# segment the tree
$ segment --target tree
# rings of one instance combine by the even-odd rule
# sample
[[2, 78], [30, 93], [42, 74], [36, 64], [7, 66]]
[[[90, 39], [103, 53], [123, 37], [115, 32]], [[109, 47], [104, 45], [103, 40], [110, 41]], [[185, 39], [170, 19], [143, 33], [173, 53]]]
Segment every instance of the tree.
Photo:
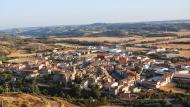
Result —
[[105, 97], [101, 97], [100, 100], [100, 104], [103, 105], [107, 104], [108, 102], [108, 101], [107, 97], [103, 96]]
[[71, 96], [70, 95], [66, 95], [66, 99], [71, 102], [72, 100]]
[[48, 95], [48, 90], [44, 88], [42, 91], [43, 94]]
[[4, 92], [5, 90], [1, 85], [0, 88], [0, 94]]
[[101, 94], [97, 86], [93, 86], [92, 89], [92, 95], [96, 98], [100, 98]]
[[35, 78], [32, 82], [32, 92], [36, 94], [40, 94], [40, 91], [38, 86], [36, 82], [36, 80]]
[[81, 90], [80, 86], [76, 85], [74, 87], [74, 92], [77, 97], [80, 97], [81, 96], [82, 88]]
[[141, 72], [141, 67], [140, 66], [136, 66], [135, 69], [135, 70], [139, 75]]

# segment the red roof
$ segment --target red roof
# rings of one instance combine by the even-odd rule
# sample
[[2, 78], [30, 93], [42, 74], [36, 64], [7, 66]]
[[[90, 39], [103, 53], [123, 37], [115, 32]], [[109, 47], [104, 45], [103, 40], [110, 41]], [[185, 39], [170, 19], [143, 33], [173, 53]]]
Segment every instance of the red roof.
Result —
[[166, 73], [168, 74], [163, 74], [165, 75], [161, 78], [167, 78], [173, 76], [173, 73]]

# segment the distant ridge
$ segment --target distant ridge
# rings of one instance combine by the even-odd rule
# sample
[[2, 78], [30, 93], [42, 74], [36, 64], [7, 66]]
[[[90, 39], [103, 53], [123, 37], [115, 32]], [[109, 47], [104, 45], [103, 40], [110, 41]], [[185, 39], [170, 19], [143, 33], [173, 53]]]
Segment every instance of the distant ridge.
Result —
[[122, 37], [129, 36], [123, 32], [136, 33], [141, 33], [139, 34], [146, 32], [162, 32], [166, 31], [175, 32], [182, 30], [190, 30], [190, 20], [168, 20], [166, 21], [159, 21], [141, 22], [137, 22], [131, 23], [133, 22], [127, 23], [97, 23], [82, 25], [64, 25], [66, 26], [60, 25], [55, 26], [39, 27], [34, 27], [18, 28], [3, 30], [0, 31], [0, 36], [5, 36], [7, 35], [12, 36], [16, 36], [20, 35], [23, 36], [42, 37], [54, 36], [69, 37], [80, 37], [84, 36], [86, 37], [91, 36], [96, 36], [101, 37], [99, 36], [116, 37]]

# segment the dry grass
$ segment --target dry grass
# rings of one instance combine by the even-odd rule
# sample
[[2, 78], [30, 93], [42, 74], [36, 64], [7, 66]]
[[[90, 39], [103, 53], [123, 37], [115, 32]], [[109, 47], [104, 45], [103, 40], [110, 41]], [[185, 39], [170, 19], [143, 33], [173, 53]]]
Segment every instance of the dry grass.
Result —
[[137, 38], [139, 37], [127, 37], [123, 38], [111, 37], [84, 37], [76, 38], [78, 37], [70, 38], [59, 38], [51, 37], [50, 39], [60, 40], [64, 40], [73, 39], [81, 41], [97, 41], [101, 42], [106, 41], [113, 42], [124, 41], [128, 41], [128, 40]]
[[137, 40], [130, 43], [140, 43], [144, 41], [153, 41], [161, 39], [170, 39], [174, 37], [163, 37], [165, 38], [161, 37], [141, 37], [134, 39]]
[[14, 51], [10, 54], [6, 56], [9, 57], [15, 58], [8, 61], [11, 63], [21, 63], [22, 62], [34, 60], [34, 58], [36, 54], [37, 53], [23, 53], [18, 50], [19, 51]]
[[[127, 41], [131, 39], [135, 39], [135, 41], [128, 42], [131, 44], [138, 44], [142, 42], [143, 41], [153, 41], [161, 39], [167, 39], [165, 40], [167, 41], [163, 41], [154, 43], [147, 43], [143, 45], [151, 46], [155, 46], [163, 48], [170, 48], [177, 49], [175, 48], [181, 49], [179, 48], [184, 49], [190, 49], [190, 45], [188, 44], [168, 44], [171, 42], [185, 42], [183, 41], [187, 42], [190, 41], [190, 38], [177, 38], [177, 39], [174, 37], [145, 37], [139, 36], [136, 36], [132, 37], [119, 38], [115, 37], [89, 37], [73, 38], [60, 38], [52, 37], [48, 39], [64, 40], [73, 39], [74, 39], [82, 41], [105, 41], [114, 42]], [[148, 49], [145, 48], [140, 48], [130, 47], [126, 47], [127, 50], [134, 51], [143, 51]], [[180, 56], [189, 57], [190, 57], [190, 51], [187, 51], [183, 50], [185, 51], [180, 51]], [[190, 32], [177, 32], [177, 34], [182, 36], [189, 35], [190, 33]], [[65, 44], [56, 44], [59, 45], [65, 46]], [[168, 39], [170, 39], [170, 40], [166, 40]]]
[[[159, 39], [163, 39], [163, 37], [145, 37], [139, 36], [136, 36], [132, 37], [126, 37], [122, 38], [112, 37], [84, 37], [76, 38], [78, 37], [70, 38], [60, 38], [52, 37], [48, 39], [63, 40], [73, 39], [81, 41], [97, 41], [101, 42], [105, 41], [112, 42], [119, 42], [126, 41], [134, 39], [136, 40], [134, 41], [129, 42], [134, 44], [135, 43], [141, 43], [143, 41], [153, 41]], [[165, 37], [165, 39], [172, 38], [174, 37]]]
[[3, 93], [5, 94], [1, 94], [0, 96], [1, 104], [3, 101], [3, 106], [6, 107], [21, 107], [22, 103], [23, 104], [27, 105], [27, 107], [76, 107], [76, 105], [71, 104], [65, 101], [61, 100], [57, 98], [50, 98], [41, 96], [37, 96], [28, 94], [10, 93]]
[[151, 46], [155, 46], [165, 48], [173, 48], [174, 49], [178, 48], [185, 49], [190, 49], [190, 45], [188, 44], [151, 44]]
[[85, 55], [81, 55], [81, 57], [90, 58], [96, 57], [98, 55], [96, 54], [87, 54]]
[[[157, 44], [157, 45], [153, 45], [153, 46], [161, 47], [161, 48], [172, 48], [172, 49], [190, 49], [190, 45], [187, 44]], [[190, 50], [182, 50], [182, 51], [179, 51], [179, 55], [183, 57], [190, 58]], [[152, 45], [151, 45], [152, 46]]]
[[54, 46], [60, 46], [70, 48], [77, 48], [86, 47], [84, 46], [72, 45], [63, 43], [55, 43]]
[[182, 50], [184, 51], [179, 51], [180, 56], [181, 56], [185, 57], [190, 58], [190, 50]]
[[176, 38], [178, 39], [167, 41], [170, 42], [190, 42], [190, 38]]
[[190, 35], [190, 31], [183, 31], [179, 32], [174, 32], [178, 35], [183, 36]]
[[8, 60], [8, 62], [13, 63], [20, 63], [28, 61], [31, 62], [29, 61], [34, 61], [36, 59], [32, 58], [15, 58], [17, 59]]
[[186, 92], [186, 90], [179, 88], [176, 87], [176, 83], [170, 83], [165, 86], [160, 87], [160, 90], [166, 91], [166, 92], [179, 93], [185, 94]]
[[17, 52], [13, 52], [9, 55], [7, 56], [10, 57], [30, 57], [35, 55], [35, 53], [30, 53], [32, 54], [28, 53], [22, 53], [19, 51], [15, 51]]

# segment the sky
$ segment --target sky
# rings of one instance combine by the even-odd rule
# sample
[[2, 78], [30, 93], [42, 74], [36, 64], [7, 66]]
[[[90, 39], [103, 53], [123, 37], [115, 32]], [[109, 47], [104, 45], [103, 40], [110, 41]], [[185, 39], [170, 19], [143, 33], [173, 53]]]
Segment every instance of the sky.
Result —
[[190, 0], [0, 0], [0, 29], [5, 29], [21, 27], [34, 27], [41, 26], [64, 25], [76, 25], [80, 24], [101, 23], [112, 23], [129, 22], [152, 21], [171, 20], [190, 19]]

